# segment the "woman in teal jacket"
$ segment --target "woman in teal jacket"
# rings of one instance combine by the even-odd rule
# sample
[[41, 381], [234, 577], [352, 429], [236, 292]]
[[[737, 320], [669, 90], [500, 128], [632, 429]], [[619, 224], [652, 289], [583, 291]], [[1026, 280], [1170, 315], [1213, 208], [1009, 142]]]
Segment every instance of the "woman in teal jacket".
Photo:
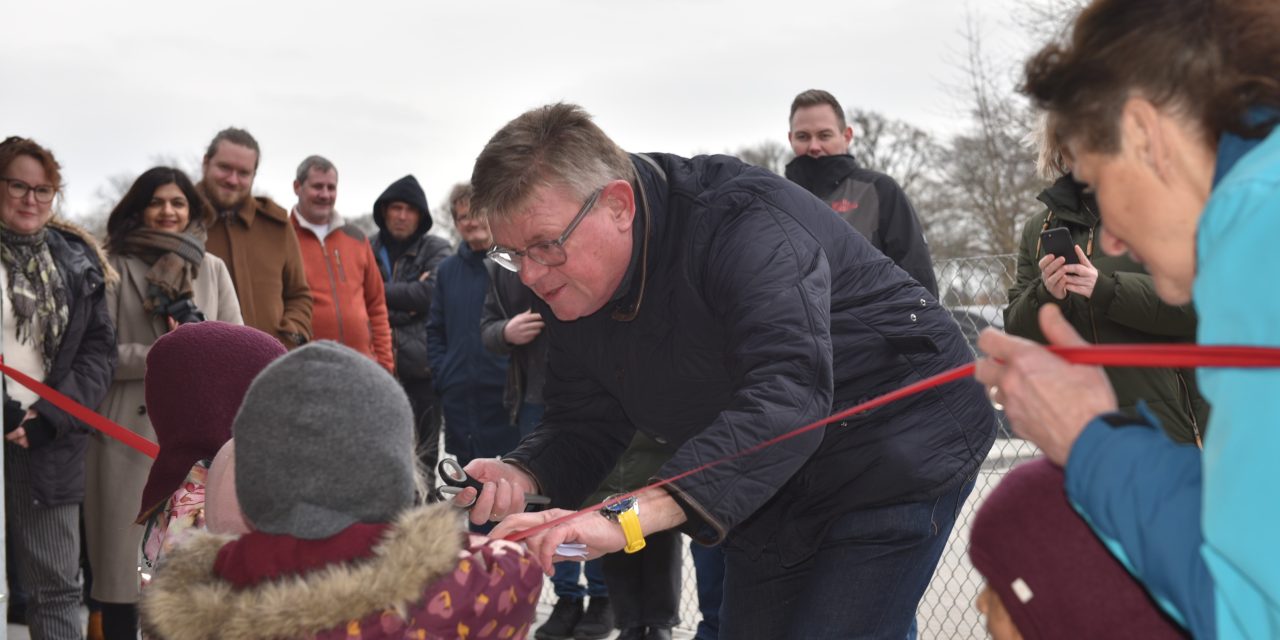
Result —
[[[1050, 44], [1028, 62], [1024, 91], [1051, 116], [1055, 134], [1070, 152], [1076, 177], [1096, 191], [1105, 229], [1103, 248], [1111, 253], [1126, 251], [1149, 268], [1160, 298], [1173, 305], [1194, 300], [1199, 316], [1198, 343], [1280, 347], [1280, 300], [1272, 283], [1280, 269], [1280, 135], [1280, 43], [1280, 4], [1270, 0], [1095, 0], [1078, 18], [1067, 42]], [[1280, 370], [1203, 369], [1201, 387], [1213, 408], [1203, 453], [1167, 439], [1149, 412], [1136, 419], [1116, 413], [1117, 401], [1100, 368], [1069, 365], [1027, 340], [986, 332], [978, 345], [992, 358], [979, 363], [979, 378], [990, 386], [993, 400], [1004, 404], [1015, 431], [1039, 445], [1050, 459], [1065, 466], [1067, 493], [1079, 512], [1165, 609], [1197, 637], [1280, 638], [1280, 502], [1273, 495], [1280, 482], [1280, 428]], [[1040, 311], [1041, 329], [1052, 344], [1085, 344], [1051, 304]]]

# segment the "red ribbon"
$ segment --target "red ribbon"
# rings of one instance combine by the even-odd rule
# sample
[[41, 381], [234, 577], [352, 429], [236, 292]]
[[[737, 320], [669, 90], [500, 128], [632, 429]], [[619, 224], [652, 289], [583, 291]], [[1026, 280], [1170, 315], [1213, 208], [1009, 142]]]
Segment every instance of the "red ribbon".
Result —
[[[1184, 367], [1237, 367], [1241, 368], [1280, 367], [1280, 348], [1237, 346], [1206, 346], [1186, 344], [1161, 344], [1157, 345], [1096, 345], [1077, 347], [1050, 346], [1049, 350], [1072, 364], [1157, 368]], [[624, 494], [623, 498], [636, 495], [645, 490], [659, 488], [729, 461], [748, 455], [831, 423], [950, 382], [972, 375], [975, 364], [969, 363], [878, 397], [728, 456]], [[0, 371], [47, 401], [88, 425], [153, 459], [157, 456], [160, 448], [157, 444], [101, 416], [58, 391], [5, 364], [0, 355]], [[511, 535], [507, 539], [517, 541], [583, 514], [593, 512], [605, 506], [603, 502]]]
[[[1207, 346], [1186, 344], [1124, 345], [1113, 344], [1075, 347], [1049, 346], [1049, 350], [1070, 363], [1082, 365], [1113, 366], [1148, 368], [1233, 367], [1240, 368], [1267, 368], [1280, 367], [1280, 348], [1237, 346]], [[975, 363], [969, 363], [880, 396], [723, 458], [718, 459], [611, 499], [609, 503], [635, 496], [644, 491], [662, 487], [719, 465], [753, 453], [821, 427], [953, 381], [971, 376], [975, 368]], [[597, 511], [607, 504], [603, 502], [546, 522], [521, 532], [514, 533], [504, 538], [511, 541], [521, 540], [584, 514]]]
[[0, 357], [0, 371], [55, 406], [92, 427], [153, 459], [157, 456], [160, 448], [157, 444], [101, 416], [58, 391], [3, 363], [4, 358]]

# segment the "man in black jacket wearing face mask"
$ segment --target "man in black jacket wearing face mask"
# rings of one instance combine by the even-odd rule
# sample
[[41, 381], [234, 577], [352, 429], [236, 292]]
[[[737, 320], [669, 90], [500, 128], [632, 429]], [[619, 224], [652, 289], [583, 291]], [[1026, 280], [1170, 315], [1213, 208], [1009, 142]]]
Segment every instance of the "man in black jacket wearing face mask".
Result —
[[903, 191], [891, 177], [859, 166], [848, 150], [853, 137], [852, 128], [847, 124], [842, 107], [831, 93], [813, 88], [796, 96], [791, 106], [789, 141], [797, 157], [786, 166], [785, 176], [824, 201], [882, 252], [937, 298], [938, 290], [929, 250], [916, 212]]

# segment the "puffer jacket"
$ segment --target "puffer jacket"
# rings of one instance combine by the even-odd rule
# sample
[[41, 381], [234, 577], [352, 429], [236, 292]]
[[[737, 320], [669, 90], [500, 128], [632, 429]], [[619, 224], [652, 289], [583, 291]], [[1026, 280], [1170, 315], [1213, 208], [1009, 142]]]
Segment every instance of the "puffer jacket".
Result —
[[[1097, 248], [1100, 219], [1096, 202], [1082, 192], [1082, 187], [1067, 174], [1038, 196], [1047, 209], [1026, 222], [1019, 251], [1016, 280], [1008, 294], [1010, 302], [1005, 311], [1005, 331], [1045, 344], [1038, 320], [1039, 307], [1056, 303], [1079, 334], [1094, 344], [1149, 343], [1194, 343], [1197, 323], [1193, 305], [1173, 306], [1159, 300], [1150, 274], [1128, 256], [1108, 256]], [[1199, 392], [1194, 369], [1106, 368], [1121, 410], [1134, 417], [1139, 399], [1145, 401], [1174, 440], [1186, 443], [1202, 440], [1210, 409]], [[1062, 301], [1053, 298], [1043, 283], [1038, 263], [1045, 254], [1040, 241], [1041, 231], [1060, 227], [1068, 229], [1074, 243], [1082, 248], [1099, 273], [1092, 297], [1071, 293]]]
[[[433, 377], [427, 355], [426, 323], [435, 289], [438, 264], [455, 252], [445, 239], [429, 234], [432, 222], [424, 191], [411, 174], [396, 181], [381, 194], [374, 204], [373, 218], [380, 231], [371, 241], [372, 251], [377, 259], [384, 283], [389, 323], [392, 331], [396, 373], [400, 379], [420, 379]], [[398, 244], [385, 229], [385, 207], [396, 201], [406, 202], [422, 212], [418, 227], [413, 236]], [[393, 248], [402, 249], [393, 258]]]
[[[676, 452], [657, 474], [667, 478], [774, 438], [860, 402], [967, 363], [973, 357], [956, 323], [928, 292], [812, 194], [783, 178], [727, 157], [633, 156], [639, 179], [632, 263], [612, 304], [572, 322], [559, 322], [541, 300], [534, 306], [546, 320], [550, 338], [544, 422], [506, 459], [529, 470], [557, 506], [574, 508], [602, 483], [638, 430]], [[730, 542], [752, 554], [775, 541], [784, 563], [806, 559], [834, 519], [854, 509], [931, 499], [973, 477], [995, 437], [995, 414], [981, 386], [966, 378], [726, 462], [669, 486], [688, 518], [685, 530], [708, 544], [731, 531]]]
[[[97, 407], [106, 397], [117, 363], [116, 334], [106, 300], [106, 285], [119, 277], [108, 265], [97, 244], [86, 231], [68, 223], [53, 220], [46, 227], [46, 240], [58, 270], [65, 282], [69, 299], [69, 319], [51, 370], [46, 373], [42, 382], [84, 406]], [[32, 498], [36, 505], [53, 506], [83, 502], [85, 491], [85, 457], [89, 442], [90, 428], [43, 398], [30, 405], [54, 432], [54, 438], [47, 443], [30, 449], [30, 477]]]
[[354, 561], [330, 562], [309, 571], [285, 575], [237, 589], [219, 573], [228, 561], [220, 553], [235, 539], [202, 531], [168, 554], [141, 601], [143, 634], [161, 640], [280, 640], [284, 639], [347, 640], [385, 640], [409, 638], [525, 638], [534, 617], [543, 577], [536, 560], [519, 544], [464, 534], [458, 510], [447, 504], [418, 507], [406, 512], [380, 538], [369, 557]]

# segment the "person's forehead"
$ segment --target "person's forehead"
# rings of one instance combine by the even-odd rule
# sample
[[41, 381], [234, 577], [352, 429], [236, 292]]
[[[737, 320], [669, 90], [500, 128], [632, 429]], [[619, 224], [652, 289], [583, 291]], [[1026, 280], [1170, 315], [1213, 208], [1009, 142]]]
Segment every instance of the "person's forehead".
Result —
[[251, 148], [226, 140], [222, 140], [218, 144], [213, 157], [214, 161], [219, 161], [232, 163], [237, 162], [246, 162], [251, 165], [256, 161], [257, 153]]
[[402, 212], [417, 214], [420, 214], [416, 207], [406, 202], [396, 200], [398, 201], [393, 201], [387, 205], [388, 210], [396, 210]]
[[820, 104], [798, 108], [792, 118], [791, 124], [793, 130], [805, 129], [807, 130], [836, 129], [839, 123], [833, 107], [826, 104]]
[[307, 183], [312, 184], [336, 184], [338, 180], [336, 169], [330, 169], [322, 170], [316, 167], [312, 167], [308, 172], [307, 177]]

